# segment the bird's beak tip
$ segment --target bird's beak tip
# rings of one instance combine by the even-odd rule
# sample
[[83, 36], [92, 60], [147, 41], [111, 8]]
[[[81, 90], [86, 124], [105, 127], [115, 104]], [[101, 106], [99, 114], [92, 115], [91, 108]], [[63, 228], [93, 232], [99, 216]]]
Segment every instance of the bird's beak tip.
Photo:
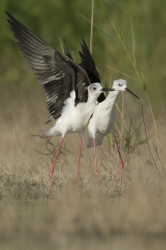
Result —
[[127, 93], [128, 92], [137, 98], [141, 100], [140, 97], [139, 97], [133, 93], [130, 89], [126, 88]]

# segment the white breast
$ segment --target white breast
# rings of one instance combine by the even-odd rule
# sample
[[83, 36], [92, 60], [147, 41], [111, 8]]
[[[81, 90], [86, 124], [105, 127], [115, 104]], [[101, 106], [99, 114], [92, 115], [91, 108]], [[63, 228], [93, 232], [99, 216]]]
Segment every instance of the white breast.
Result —
[[115, 111], [115, 107], [111, 108], [104, 108], [104, 107], [103, 103], [101, 103], [96, 106], [93, 116], [90, 120], [88, 127], [88, 130], [90, 134], [94, 139], [95, 135], [96, 134], [100, 134], [105, 135], [111, 132], [112, 133], [114, 133], [114, 129]]

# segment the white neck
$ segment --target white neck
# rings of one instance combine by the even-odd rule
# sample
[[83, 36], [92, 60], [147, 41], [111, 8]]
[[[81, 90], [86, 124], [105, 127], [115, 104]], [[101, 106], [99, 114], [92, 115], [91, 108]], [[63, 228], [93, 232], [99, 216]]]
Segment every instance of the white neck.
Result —
[[91, 105], [95, 104], [93, 105], [96, 105], [97, 99], [99, 97], [97, 97], [93, 95], [88, 95], [88, 97], [87, 104]]
[[120, 91], [110, 91], [108, 96], [107, 97], [104, 102], [104, 106], [107, 108], [112, 109], [114, 106], [116, 102], [119, 92]]
[[86, 105], [87, 106], [86, 109], [89, 110], [90, 113], [93, 113], [94, 110], [97, 102], [97, 97], [93, 95], [89, 95], [88, 98]]

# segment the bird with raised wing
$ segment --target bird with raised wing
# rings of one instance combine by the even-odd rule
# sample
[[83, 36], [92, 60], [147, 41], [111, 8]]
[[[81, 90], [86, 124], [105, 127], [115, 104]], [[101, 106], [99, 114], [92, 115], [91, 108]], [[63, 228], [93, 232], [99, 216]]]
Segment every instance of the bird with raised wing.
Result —
[[115, 129], [115, 105], [117, 100], [118, 94], [122, 91], [126, 91], [128, 92], [139, 99], [139, 97], [135, 95], [132, 91], [127, 88], [127, 83], [124, 79], [114, 80], [112, 88], [107, 97], [103, 102], [97, 104], [94, 111], [93, 115], [89, 122], [88, 127], [88, 134], [86, 146], [89, 147], [94, 147], [94, 163], [96, 176], [98, 174], [98, 170], [96, 156], [96, 148], [97, 146], [102, 144], [104, 136], [105, 136], [110, 133], [114, 136], [116, 147], [117, 145], [117, 151], [119, 155], [120, 160], [121, 178], [121, 185], [122, 183], [122, 177], [124, 165], [123, 161], [121, 156], [120, 149], [116, 136]]
[[[108, 91], [111, 89], [103, 89], [99, 81], [92, 81], [83, 66], [74, 62], [69, 52], [64, 55], [55, 50], [49, 46], [42, 40], [39, 38], [11, 15], [7, 13], [9, 23], [20, 48], [30, 65], [35, 72], [46, 93], [47, 103], [49, 114], [48, 123], [52, 120], [56, 120], [55, 124], [49, 131], [42, 135], [42, 138], [59, 135], [63, 136], [62, 137], [50, 171], [50, 190], [52, 190], [52, 185], [54, 168], [62, 146], [64, 138], [67, 133], [79, 133], [80, 137], [80, 143], [78, 157], [78, 162], [77, 181], [79, 181], [80, 175], [80, 160], [82, 144], [82, 134], [95, 108], [96, 104], [98, 98], [103, 97], [102, 91]], [[86, 49], [86, 44], [82, 44], [82, 49]]]

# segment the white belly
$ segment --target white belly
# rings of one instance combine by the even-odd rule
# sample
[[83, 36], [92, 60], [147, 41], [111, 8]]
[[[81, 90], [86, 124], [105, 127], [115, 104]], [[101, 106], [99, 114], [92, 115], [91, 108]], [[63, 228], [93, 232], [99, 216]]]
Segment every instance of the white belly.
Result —
[[105, 135], [111, 132], [112, 133], [114, 133], [114, 125], [115, 115], [115, 111], [114, 109], [110, 110], [108, 109], [103, 111], [99, 105], [95, 110], [95, 111], [92, 118], [91, 118], [88, 126], [88, 130], [92, 137], [96, 136], [94, 135], [96, 134], [100, 134]]
[[93, 110], [87, 110], [85, 106], [82, 110], [81, 105], [80, 106], [73, 109], [70, 113], [70, 114], [60, 117], [55, 124], [53, 128], [58, 133], [64, 135], [67, 133], [73, 133], [80, 132], [84, 129], [88, 122], [92, 114]]

